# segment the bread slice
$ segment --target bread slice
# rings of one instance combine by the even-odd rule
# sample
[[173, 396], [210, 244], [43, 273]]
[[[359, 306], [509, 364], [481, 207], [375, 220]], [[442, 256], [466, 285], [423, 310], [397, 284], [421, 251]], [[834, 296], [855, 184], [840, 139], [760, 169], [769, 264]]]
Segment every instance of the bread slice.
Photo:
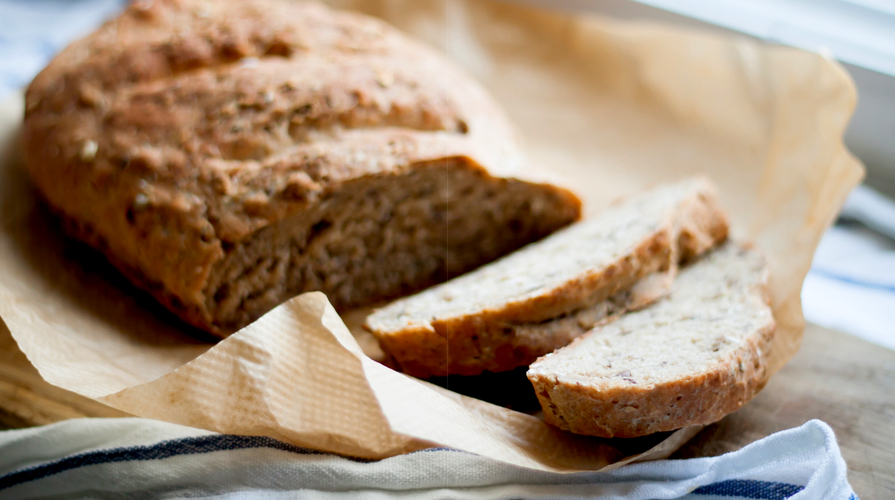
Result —
[[636, 282], [656, 273], [673, 273], [676, 261], [696, 256], [727, 237], [727, 222], [710, 182], [699, 177], [653, 189], [617, 204], [597, 216], [574, 225], [473, 272], [382, 308], [368, 317], [365, 325], [378, 339], [382, 348], [404, 372], [420, 377], [453, 374], [472, 375], [487, 371], [502, 371], [529, 364], [538, 357], [564, 345], [600, 321], [620, 311], [642, 306], [663, 294], [654, 277], [635, 294], [624, 295]]
[[570, 345], [540, 359], [531, 366], [527, 375], [534, 387], [548, 423], [575, 433], [604, 437], [633, 437], [680, 428], [692, 424], [708, 424], [737, 409], [754, 396], [761, 386], [775, 324], [766, 294], [767, 274], [766, 260], [756, 251], [729, 242], [679, 273], [668, 297], [649, 307], [598, 328], [577, 339]]

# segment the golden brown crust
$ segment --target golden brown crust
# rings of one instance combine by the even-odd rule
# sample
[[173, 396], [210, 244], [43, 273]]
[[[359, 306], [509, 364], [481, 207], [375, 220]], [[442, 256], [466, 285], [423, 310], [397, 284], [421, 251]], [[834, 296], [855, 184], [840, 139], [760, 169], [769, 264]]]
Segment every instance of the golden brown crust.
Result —
[[717, 192], [713, 185], [708, 184], [705, 190], [699, 190], [694, 198], [688, 200], [681, 208], [680, 214], [676, 220], [677, 248], [678, 254], [677, 259], [680, 263], [685, 264], [727, 239], [729, 226], [725, 212], [721, 206]]
[[100, 235], [89, 225], [66, 216], [63, 212], [48, 204], [54, 215], [59, 221], [64, 232], [69, 236], [85, 243], [99, 251], [105, 256], [109, 263], [137, 287], [147, 292], [159, 302], [186, 322], [192, 325], [202, 325], [208, 322], [206, 311], [193, 305], [185, 304], [177, 297], [168, 292], [160, 283], [151, 281], [142, 271], [119, 259], [117, 255], [111, 251], [106, 239]]
[[[597, 391], [590, 387], [582, 386], [575, 387], [555, 381], [545, 376], [530, 377], [542, 406], [546, 420], [549, 424], [575, 433], [608, 438], [615, 437], [636, 437], [659, 432], [676, 430], [691, 425], [707, 425], [742, 407], [761, 389], [775, 326], [772, 322], [747, 341], [745, 345], [730, 358], [719, 362], [716, 369], [692, 377], [654, 386], [640, 390], [619, 387]], [[562, 400], [562, 410], [554, 401]]]
[[[511, 128], [496, 106], [478, 85], [432, 52], [379, 21], [311, 3], [251, 0], [198, 1], [159, 0], [136, 3], [96, 32], [65, 49], [32, 83], [27, 91], [24, 131], [26, 161], [33, 181], [52, 205], [105, 240], [110, 256], [156, 283], [191, 312], [186, 319], [204, 329], [224, 334], [235, 326], [215, 324], [215, 312], [207, 307], [215, 269], [231, 249], [252, 238], [260, 230], [312, 209], [347, 183], [370, 176], [401, 176], [432, 160], [453, 159], [470, 169], [502, 169], [517, 161]], [[577, 218], [581, 203], [570, 192], [550, 187], [566, 210], [557, 227]]]

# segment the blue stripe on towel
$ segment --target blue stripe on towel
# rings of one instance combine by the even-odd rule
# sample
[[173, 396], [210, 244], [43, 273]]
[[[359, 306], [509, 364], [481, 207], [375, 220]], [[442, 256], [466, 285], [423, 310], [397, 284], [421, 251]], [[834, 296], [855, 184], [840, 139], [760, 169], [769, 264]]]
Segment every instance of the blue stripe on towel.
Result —
[[[19, 484], [40, 479], [66, 471], [86, 466], [118, 462], [159, 460], [181, 455], [203, 454], [217, 451], [258, 448], [271, 448], [306, 455], [329, 455], [318, 451], [293, 446], [268, 437], [228, 435], [220, 434], [179, 439], [166, 441], [151, 445], [108, 449], [74, 455], [52, 462], [14, 472], [0, 477], [0, 490]], [[367, 460], [346, 457], [342, 457], [353, 461], [366, 462]]]
[[811, 268], [810, 273], [820, 277], [867, 288], [888, 292], [895, 293], [895, 285], [890, 285], [865, 281], [853, 278], [833, 272], [817, 268]]
[[766, 500], [784, 500], [803, 490], [803, 486], [784, 483], [770, 482], [754, 480], [729, 480], [711, 484], [696, 489], [692, 493], [698, 495], [709, 495]]

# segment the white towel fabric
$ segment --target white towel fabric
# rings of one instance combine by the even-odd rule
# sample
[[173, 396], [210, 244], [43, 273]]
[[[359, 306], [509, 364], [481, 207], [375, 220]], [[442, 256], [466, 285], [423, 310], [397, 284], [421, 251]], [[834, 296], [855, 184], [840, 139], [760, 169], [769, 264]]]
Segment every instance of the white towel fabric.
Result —
[[75, 39], [91, 32], [104, 20], [117, 14], [128, 0], [0, 0], [0, 67], [0, 100], [6, 100], [11, 93], [24, 88], [55, 54]]
[[78, 419], [38, 428], [0, 432], [0, 497], [9, 500], [42, 496], [108, 498], [302, 498], [503, 499], [677, 499], [722, 500], [749, 499], [858, 500], [846, 478], [846, 468], [832, 430], [818, 419], [768, 437], [721, 457], [649, 462], [626, 466], [607, 473], [556, 474], [530, 470], [459, 451], [446, 449], [425, 450], [379, 461], [356, 460], [297, 448], [268, 438], [224, 435], [145, 419], [121, 419]]

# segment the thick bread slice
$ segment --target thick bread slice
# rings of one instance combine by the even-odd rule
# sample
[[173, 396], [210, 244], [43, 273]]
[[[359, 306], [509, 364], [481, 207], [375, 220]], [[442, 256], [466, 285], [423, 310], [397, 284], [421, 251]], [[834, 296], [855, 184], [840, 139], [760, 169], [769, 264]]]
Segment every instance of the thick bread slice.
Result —
[[726, 238], [727, 222], [710, 182], [699, 177], [653, 189], [613, 206], [598, 216], [574, 225], [473, 272], [413, 296], [395, 302], [367, 317], [366, 326], [379, 340], [383, 349], [404, 372], [421, 377], [451, 374], [473, 375], [486, 371], [502, 371], [529, 364], [538, 357], [564, 345], [607, 316], [646, 304], [663, 294], [653, 286], [644, 286], [644, 291], [627, 297], [619, 295], [650, 274], [673, 272], [676, 260], [697, 255]]
[[679, 273], [669, 297], [639, 312], [628, 314], [577, 339], [570, 345], [540, 359], [530, 367], [528, 376], [534, 387], [548, 423], [575, 433], [604, 437], [634, 437], [696, 424], [708, 424], [737, 409], [753, 397], [761, 386], [775, 324], [766, 294], [767, 268], [765, 259], [756, 251], [728, 243]]

